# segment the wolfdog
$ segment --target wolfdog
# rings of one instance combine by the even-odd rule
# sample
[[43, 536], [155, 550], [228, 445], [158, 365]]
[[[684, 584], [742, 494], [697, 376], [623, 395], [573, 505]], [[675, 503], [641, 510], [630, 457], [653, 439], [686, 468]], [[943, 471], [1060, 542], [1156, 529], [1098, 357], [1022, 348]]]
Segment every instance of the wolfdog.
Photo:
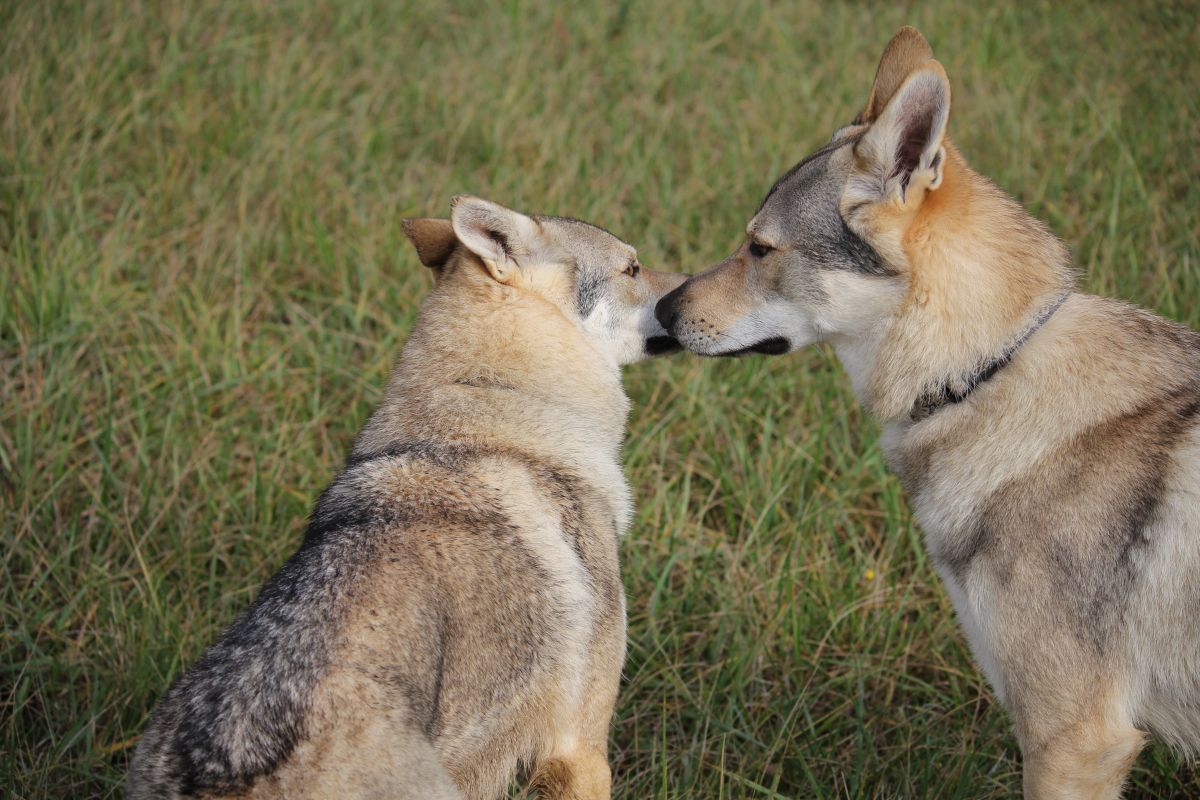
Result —
[[601, 228], [573, 219], [525, 215], [476, 197], [457, 197], [449, 219], [407, 219], [406, 232], [436, 280], [390, 379], [383, 401], [358, 435], [343, 470], [317, 501], [301, 547], [265, 585], [256, 600], [167, 691], [133, 757], [127, 786], [131, 798], [494, 798], [523, 770], [546, 797], [586, 800], [610, 797], [607, 738], [625, 652], [625, 602], [618, 564], [618, 540], [631, 521], [631, 494], [618, 459], [630, 404], [621, 385], [620, 366], [676, 347], [653, 317], [655, 303], [684, 278], [641, 268], [634, 248]]
[[905, 27], [887, 45], [862, 115], [776, 181], [746, 228], [746, 242], [726, 260], [668, 295], [657, 307], [659, 321], [688, 349], [699, 354], [784, 353], [821, 340], [832, 344], [864, 406], [884, 423], [882, 446], [908, 495], [978, 663], [1011, 716], [1023, 752], [1025, 795], [1032, 798], [1115, 798], [1148, 733], [1194, 755], [1200, 742], [1200, 334], [1139, 309], [1077, 291], [1070, 254], [1048, 229], [992, 183], [972, 170], [946, 136], [950, 107], [950, 82], [922, 35]]

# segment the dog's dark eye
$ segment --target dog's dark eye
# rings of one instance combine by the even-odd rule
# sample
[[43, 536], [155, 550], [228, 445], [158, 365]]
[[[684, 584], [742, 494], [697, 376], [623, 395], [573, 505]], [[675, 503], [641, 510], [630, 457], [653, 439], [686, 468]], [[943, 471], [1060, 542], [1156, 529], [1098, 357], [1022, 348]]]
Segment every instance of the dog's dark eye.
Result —
[[636, 278], [640, 271], [640, 265], [635, 261], [631, 261], [624, 270], [624, 274], [625, 274], [632, 278]]
[[754, 257], [760, 259], [765, 257], [765, 256], [774, 249], [757, 241], [751, 241], [749, 245], [749, 253]]

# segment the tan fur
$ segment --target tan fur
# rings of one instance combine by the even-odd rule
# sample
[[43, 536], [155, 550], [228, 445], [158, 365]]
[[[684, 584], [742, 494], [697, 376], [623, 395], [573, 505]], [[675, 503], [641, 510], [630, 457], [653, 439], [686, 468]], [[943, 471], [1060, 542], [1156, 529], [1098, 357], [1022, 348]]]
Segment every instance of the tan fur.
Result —
[[[547, 798], [599, 800], [610, 796], [607, 739], [625, 653], [625, 600], [619, 571], [618, 542], [631, 521], [631, 497], [619, 460], [629, 403], [621, 384], [619, 365], [645, 356], [641, 337], [664, 333], [651, 316], [654, 302], [683, 278], [635, 269], [634, 249], [605, 231], [574, 220], [528, 217], [471, 197], [456, 203], [454, 220], [411, 220], [405, 228], [437, 280], [391, 376], [383, 401], [358, 436], [345, 471], [321, 497], [305, 545], [263, 595], [225, 639], [167, 695], [134, 760], [130, 797], [377, 798], [484, 800], [501, 796], [513, 778], [531, 773]], [[269, 637], [287, 647], [303, 633], [326, 655], [308, 664], [306, 647], [274, 662], [260, 651]], [[211, 697], [272, 697], [272, 704], [244, 714], [248, 699], [216, 714]], [[197, 712], [205, 717], [199, 732], [187, 723]]]
[[963, 373], [987, 354], [999, 351], [1038, 300], [1070, 286], [1073, 277], [1066, 248], [1014, 201], [971, 169], [948, 140], [943, 177], [937, 192], [910, 191], [910, 208], [897, 209], [890, 203], [864, 210], [862, 224], [875, 240], [897, 238], [909, 276], [907, 294], [879, 348], [871, 385], [864, 400], [874, 414], [886, 420], [905, 415], [925, 384]]
[[415, 247], [422, 264], [436, 270], [440, 270], [453, 253], [457, 243], [450, 220], [434, 218], [415, 218], [403, 220], [402, 224], [406, 234]]
[[762, 341], [783, 339], [792, 350], [816, 340], [833, 344], [861, 401], [885, 424], [881, 445], [903, 484], [977, 661], [1012, 719], [1025, 761], [1025, 793], [1028, 798], [1116, 798], [1147, 736], [1155, 735], [1184, 753], [1200, 750], [1200, 484], [1200, 334], [1118, 302], [1076, 292], [1067, 250], [1040, 221], [971, 168], [946, 136], [951, 88], [943, 70], [913, 29], [903, 29], [884, 54], [865, 113], [824, 148], [781, 178], [747, 228], [749, 237], [772, 248], [755, 256], [746, 248], [673, 293], [659, 312], [687, 348], [723, 356], [730, 331]]
[[1081, 721], [1073, 725], [1066, 725], [1043, 739], [1021, 736], [1024, 758], [1024, 796], [1044, 800], [1075, 800], [1079, 798], [1091, 798], [1095, 800], [1113, 800], [1120, 797], [1125, 778], [1145, 743], [1146, 735], [1128, 723], [1110, 720], [1107, 708], [1081, 709]]
[[[628, 404], [617, 375], [585, 347], [543, 348], [541, 341], [569, 342], [579, 338], [572, 325], [544, 295], [497, 283], [463, 258], [430, 297], [396, 367], [385, 400], [360, 435], [354, 451], [367, 453], [401, 437], [488, 441], [489, 447], [517, 452], [532, 463], [570, 463], [593, 480], [595, 495], [586, 499], [586, 529], [595, 532], [594, 553], [586, 553], [605, 606], [592, 615], [561, 621], [567, 641], [588, 630], [562, 671], [534, 681], [506, 703], [495, 728], [484, 730], [465, 717], [462, 730], [444, 734], [437, 745], [439, 757], [466, 798], [489, 798], [511, 778], [518, 763], [539, 764], [576, 740], [588, 739], [603, 759], [624, 653], [624, 601], [618, 575], [616, 537], [630, 522], [629, 493], [617, 460]], [[443, 575], [462, 602], [474, 597], [478, 608], [464, 607], [461, 618], [481, 620], [478, 643], [463, 642], [464, 649], [477, 651], [480, 689], [488, 690], [486, 674], [494, 666], [487, 639], [499, 633], [490, 622], [487, 577], [494, 566], [494, 555], [453, 548], [453, 531], [429, 531], [429, 570]], [[540, 498], [538, 477], [504, 457], [467, 481], [429, 487], [434, 496], [473, 495], [488, 488], [505, 503], [508, 516], [527, 523], [526, 543], [536, 552], [545, 552], [550, 543], [537, 540], [543, 525], [557, 528], [556, 511]], [[348, 638], [358, 652], [349, 659], [358, 663], [381, 663], [405, 646], [403, 627], [381, 625], [371, 620], [411, 603], [403, 596], [404, 574], [374, 580], [382, 594], [363, 598], [362, 618]], [[378, 763], [394, 746], [387, 728], [356, 749], [353, 763]], [[547, 554], [541, 565], [569, 588], [589, 579], [556, 555]], [[412, 475], [399, 476], [397, 489], [412, 493]], [[483, 699], [463, 697], [468, 712]], [[566, 286], [548, 285], [542, 291], [566, 293]]]
[[[945, 563], [942, 541], [953, 541], [981, 508], [996, 507], [1013, 526], [1007, 539], [1017, 548], [1023, 525], [1044, 525], [1029, 514], [1054, 517], [1064, 534], [1054, 546], [1088, 554], [1102, 545], [1088, 542], [1111, 522], [1113, 492], [1138, 483], [1149, 467], [1140, 460], [1181, 410], [1162, 398], [1164, 390], [1197, 373], [1195, 346], [1179, 348], [1162, 321], [1103, 300], [1076, 295], [1023, 350], [1000, 382], [982, 389], [968, 407], [947, 409], [920, 426], [893, 422], [885, 433], [885, 450], [905, 481], [936, 560]], [[909, 195], [916, 213], [898, 213], [894, 206], [872, 207], [865, 225], [899, 232], [909, 276], [908, 292], [879, 343], [864, 402], [882, 419], [901, 419], [925, 386], [967, 371], [986, 354], [1000, 351], [1033, 310], [1072, 283], [1067, 253], [1061, 243], [995, 186], [970, 169], [947, 140], [944, 174], [937, 190]], [[1057, 575], [1032, 565], [990, 573], [975, 567], [967, 589], [949, 567], [940, 567], [981, 663], [1014, 719], [1026, 762], [1025, 793], [1028, 798], [1116, 798], [1146, 736], [1134, 720], [1140, 677], [1123, 644], [1114, 643], [1099, 657], [1063, 644], [1078, 635], [1047, 591], [1063, 591]], [[1042, 476], [1081, 467], [1109, 473], [1095, 488], [1097, 496], [1054, 497]], [[1112, 432], [1102, 463], [1095, 455], [1076, 468], [1055, 454], [1077, 436], [1095, 437], [1107, 425]], [[1148, 407], [1156, 409], [1140, 429], [1128, 415]], [[1175, 535], [1196, 536], [1195, 518]], [[1171, 635], [1152, 635], [1156, 647], [1169, 646]], [[1181, 468], [1200, 477], [1200, 466], [1194, 460]], [[1122, 630], [1117, 642], [1146, 636]], [[1006, 497], [1019, 486], [1028, 497]]]
[[540, 796], [550, 800], [600, 800], [611, 796], [611, 773], [602, 749], [590, 745], [580, 747], [573, 751], [547, 760], [541, 763], [531, 779], [531, 787], [538, 790]]
[[860, 121], [869, 122], [875, 120], [903, 82], [911, 73], [928, 61], [933, 58], [933, 52], [925, 38], [912, 26], [904, 26], [890, 40], [880, 60], [872, 88]]

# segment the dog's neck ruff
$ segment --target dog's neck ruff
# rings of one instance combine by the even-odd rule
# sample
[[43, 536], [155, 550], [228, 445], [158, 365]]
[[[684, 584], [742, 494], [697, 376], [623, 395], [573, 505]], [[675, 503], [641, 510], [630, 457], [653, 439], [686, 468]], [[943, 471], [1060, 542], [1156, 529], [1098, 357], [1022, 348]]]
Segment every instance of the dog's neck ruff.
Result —
[[914, 404], [909, 418], [914, 422], [924, 420], [946, 406], [960, 403], [968, 397], [981, 385], [993, 377], [1002, 369], [1009, 364], [1019, 349], [1060, 309], [1072, 292], [1067, 289], [1050, 304], [1041, 310], [1023, 331], [1013, 339], [1000, 355], [993, 358], [963, 376], [960, 383], [961, 388], [953, 388], [949, 381], [921, 395]]

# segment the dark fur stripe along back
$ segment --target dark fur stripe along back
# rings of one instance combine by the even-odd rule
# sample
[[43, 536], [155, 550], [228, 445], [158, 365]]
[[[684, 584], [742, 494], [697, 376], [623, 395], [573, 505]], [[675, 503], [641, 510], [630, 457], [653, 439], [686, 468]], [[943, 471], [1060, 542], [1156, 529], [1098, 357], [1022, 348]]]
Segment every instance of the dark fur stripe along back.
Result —
[[265, 585], [251, 607], [228, 628], [193, 667], [176, 680], [161, 703], [134, 759], [131, 772], [140, 773], [141, 798], [205, 792], [229, 793], [247, 790], [256, 777], [272, 772], [306, 736], [305, 721], [312, 692], [328, 669], [337, 642], [336, 635], [348, 595], [372, 559], [379, 529], [411, 523], [420, 513], [398, 498], [386, 503], [356, 482], [356, 473], [372, 458], [418, 458], [451, 467], [474, 454], [425, 444], [397, 448], [370, 458], [354, 459], [322, 495], [315, 506], [302, 546]]

